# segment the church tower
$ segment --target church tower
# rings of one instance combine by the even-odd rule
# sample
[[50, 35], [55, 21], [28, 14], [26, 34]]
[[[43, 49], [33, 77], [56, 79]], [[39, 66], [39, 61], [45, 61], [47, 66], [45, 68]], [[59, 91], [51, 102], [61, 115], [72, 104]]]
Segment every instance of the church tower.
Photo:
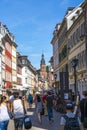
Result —
[[44, 79], [44, 81], [47, 77], [46, 66], [45, 62], [44, 55], [43, 53], [42, 56], [40, 66], [40, 77]]

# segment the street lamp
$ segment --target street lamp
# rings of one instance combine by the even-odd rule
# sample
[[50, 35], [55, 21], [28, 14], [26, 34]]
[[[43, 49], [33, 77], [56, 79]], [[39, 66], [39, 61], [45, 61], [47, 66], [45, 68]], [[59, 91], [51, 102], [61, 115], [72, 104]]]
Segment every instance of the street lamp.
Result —
[[55, 87], [56, 85], [57, 74], [54, 74], [55, 83]]
[[76, 68], [78, 64], [78, 60], [79, 59], [75, 58], [71, 61], [72, 66], [74, 70], [74, 85], [75, 97], [77, 94], [77, 79], [76, 72]]

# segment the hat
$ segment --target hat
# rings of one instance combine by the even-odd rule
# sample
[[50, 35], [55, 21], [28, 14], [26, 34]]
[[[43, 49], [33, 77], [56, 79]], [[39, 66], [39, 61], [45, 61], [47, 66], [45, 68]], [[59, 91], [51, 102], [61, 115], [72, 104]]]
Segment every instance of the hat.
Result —
[[73, 104], [71, 103], [67, 103], [66, 106], [67, 109], [73, 109]]

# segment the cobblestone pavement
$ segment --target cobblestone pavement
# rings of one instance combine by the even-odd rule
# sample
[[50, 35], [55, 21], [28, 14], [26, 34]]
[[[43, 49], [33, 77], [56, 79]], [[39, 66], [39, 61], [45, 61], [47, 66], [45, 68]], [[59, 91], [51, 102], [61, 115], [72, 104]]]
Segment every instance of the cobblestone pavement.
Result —
[[[29, 130], [60, 130], [60, 120], [61, 114], [57, 112], [54, 111], [54, 122], [50, 123], [49, 124], [48, 116], [43, 116], [42, 119], [42, 124], [39, 124], [36, 111], [35, 110], [34, 104], [32, 108], [28, 110], [28, 114], [30, 115], [32, 122], [32, 128]], [[8, 130], [14, 130], [14, 127], [12, 119], [9, 124]]]

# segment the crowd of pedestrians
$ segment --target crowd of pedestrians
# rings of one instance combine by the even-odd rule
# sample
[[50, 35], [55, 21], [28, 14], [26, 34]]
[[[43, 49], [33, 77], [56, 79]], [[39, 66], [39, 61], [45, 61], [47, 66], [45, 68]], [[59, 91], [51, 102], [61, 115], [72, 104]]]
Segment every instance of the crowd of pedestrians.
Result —
[[[43, 115], [48, 117], [49, 122], [50, 124], [54, 122], [55, 118], [54, 117], [53, 109], [55, 104], [55, 100], [57, 99], [52, 93], [51, 91], [46, 91], [48, 92], [43, 93], [43, 95], [37, 94], [33, 96], [30, 93], [26, 98], [26, 100], [20, 96], [18, 92], [13, 93], [15, 94], [10, 94], [10, 96], [9, 97], [5, 96], [1, 96], [0, 103], [0, 130], [8, 130], [8, 126], [10, 118], [11, 119], [13, 119], [14, 123], [14, 129], [17, 130], [23, 130], [24, 118], [27, 112], [27, 107], [26, 109], [25, 101], [27, 101], [28, 107], [30, 110], [32, 107], [33, 101], [35, 104], [36, 111], [35, 111], [37, 115], [38, 123], [41, 125], [43, 122]], [[78, 91], [77, 97], [73, 92], [71, 96], [70, 92], [69, 95], [67, 99], [63, 101], [65, 102], [65, 103], [63, 107], [65, 108], [65, 112], [61, 114], [63, 115], [62, 116], [60, 120], [61, 130], [87, 130], [87, 91], [86, 91], [82, 94], [85, 94], [81, 97]]]
[[17, 130], [22, 130], [23, 128], [23, 122], [25, 114], [25, 110], [26, 112], [25, 107], [25, 106], [21, 97], [20, 97], [18, 92], [15, 92], [14, 95], [8, 96], [10, 97], [5, 96], [1, 96], [0, 107], [0, 130], [7, 130], [8, 128], [9, 120], [12, 119], [14, 120], [14, 129]]
[[35, 98], [36, 111], [38, 116], [38, 120], [41, 125], [42, 123], [42, 116], [45, 115], [43, 116], [48, 116], [49, 121], [50, 123], [53, 122], [54, 118], [53, 120], [53, 98], [50, 91], [48, 91], [47, 93], [45, 92], [42, 97], [40, 94], [37, 94]]
[[[73, 92], [72, 95], [70, 91], [68, 94], [68, 98], [63, 101], [65, 102], [63, 108], [64, 106], [65, 110], [62, 114], [62, 116], [60, 120], [61, 130], [87, 130], [87, 91], [84, 91], [82, 96], [81, 97], [78, 90], [77, 94], [76, 96]], [[56, 99], [58, 99], [54, 97], [50, 91], [49, 91], [42, 96], [38, 95], [36, 97], [36, 107], [38, 118], [39, 123], [42, 123], [42, 115], [41, 113], [44, 105], [44, 112], [46, 111], [46, 115], [45, 113], [43, 114], [48, 116], [49, 122], [50, 123], [51, 123], [55, 120], [54, 117], [53, 110], [55, 102]]]

